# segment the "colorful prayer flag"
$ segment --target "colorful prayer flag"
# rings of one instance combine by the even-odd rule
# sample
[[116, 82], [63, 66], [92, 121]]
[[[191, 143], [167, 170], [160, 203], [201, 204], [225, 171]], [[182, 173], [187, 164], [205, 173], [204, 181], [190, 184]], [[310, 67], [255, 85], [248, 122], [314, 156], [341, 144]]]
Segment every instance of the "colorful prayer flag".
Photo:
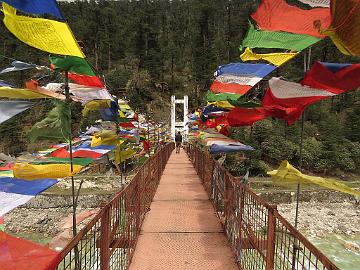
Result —
[[4, 23], [8, 30], [20, 40], [28, 45], [47, 52], [56, 54], [77, 56], [83, 58], [85, 57], [73, 35], [69, 27], [66, 23], [40, 18], [36, 18], [18, 15], [16, 9], [3, 2]]
[[18, 206], [26, 203], [33, 198], [38, 194], [49, 188], [58, 182], [57, 180], [53, 179], [47, 179], [28, 181], [22, 179], [18, 179], [10, 177], [2, 177], [0, 180], [0, 216], [2, 216]]
[[239, 48], [241, 52], [245, 47], [254, 48], [272, 48], [285, 49], [298, 52], [320, 41], [320, 39], [312, 36], [308, 35], [295, 34], [286, 32], [278, 31], [269, 31], [257, 29], [250, 23], [249, 29], [247, 34], [245, 38]]
[[248, 91], [264, 77], [276, 68], [275, 66], [264, 64], [258, 64], [236, 63], [230, 63], [230, 64], [219, 66], [214, 74], [216, 77], [212, 85], [211, 86], [211, 90], [216, 93], [232, 93], [244, 95]]
[[250, 48], [246, 48], [244, 52], [242, 53], [240, 57], [242, 61], [246, 62], [247, 61], [253, 61], [264, 60], [273, 64], [276, 66], [279, 66], [283, 64], [289, 60], [295, 57], [298, 53], [270, 53], [262, 54], [254, 53]]
[[318, 31], [314, 26], [314, 21], [320, 21], [323, 28], [327, 28], [330, 24], [331, 20], [330, 12], [330, 8], [315, 8], [308, 10], [304, 10], [298, 7], [287, 4], [285, 0], [262, 0], [262, 1], [256, 12], [251, 15], [256, 22], [258, 27], [262, 30], [275, 31], [281, 31], [299, 34], [309, 35], [320, 38], [325, 37], [318, 32]]

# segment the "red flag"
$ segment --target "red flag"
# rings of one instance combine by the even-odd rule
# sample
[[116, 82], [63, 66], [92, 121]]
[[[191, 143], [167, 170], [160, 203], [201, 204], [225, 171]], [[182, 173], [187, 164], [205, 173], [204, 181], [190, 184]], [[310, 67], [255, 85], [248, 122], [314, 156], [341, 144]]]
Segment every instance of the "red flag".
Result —
[[17, 238], [0, 231], [0, 270], [30, 270], [34, 269], [41, 270], [52, 270], [56, 268], [60, 260], [60, 253], [47, 248], [24, 239]]
[[303, 85], [306, 85], [314, 88], [325, 89], [333, 93], [338, 94], [356, 89], [360, 86], [360, 64], [336, 64], [316, 62], [306, 74], [302, 82]]
[[120, 123], [119, 125], [124, 128], [135, 128], [135, 125], [131, 122], [122, 122], [124, 123]]
[[240, 94], [242, 95], [248, 92], [252, 87], [253, 86], [247, 85], [242, 85], [235, 83], [223, 83], [217, 80], [215, 80], [212, 84], [210, 88], [214, 93], [231, 93]]
[[148, 140], [144, 140], [143, 143], [143, 147], [145, 152], [146, 151], [147, 152], [150, 148], [150, 142]]
[[314, 26], [314, 21], [320, 21], [322, 28], [326, 29], [330, 25], [331, 19], [330, 8], [315, 8], [308, 10], [304, 10], [298, 7], [287, 4], [285, 0], [263, 0], [256, 12], [251, 15], [256, 22], [259, 28], [263, 30], [274, 31], [281, 31], [299, 34], [303, 34], [323, 38], [324, 36], [320, 35], [318, 31]]
[[233, 127], [236, 126], [250, 126], [254, 124], [256, 122], [268, 117], [268, 115], [267, 111], [263, 108], [247, 108], [237, 107], [232, 110], [228, 113], [227, 118], [229, 125]]

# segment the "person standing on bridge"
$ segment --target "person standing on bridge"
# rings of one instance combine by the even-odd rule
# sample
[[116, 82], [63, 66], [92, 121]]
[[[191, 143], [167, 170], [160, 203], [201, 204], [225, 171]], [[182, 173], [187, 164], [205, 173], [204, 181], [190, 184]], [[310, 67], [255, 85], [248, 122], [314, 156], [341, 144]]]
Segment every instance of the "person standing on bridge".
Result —
[[176, 152], [176, 153], [180, 153], [180, 149], [182, 142], [182, 136], [179, 130], [178, 132], [175, 136]]

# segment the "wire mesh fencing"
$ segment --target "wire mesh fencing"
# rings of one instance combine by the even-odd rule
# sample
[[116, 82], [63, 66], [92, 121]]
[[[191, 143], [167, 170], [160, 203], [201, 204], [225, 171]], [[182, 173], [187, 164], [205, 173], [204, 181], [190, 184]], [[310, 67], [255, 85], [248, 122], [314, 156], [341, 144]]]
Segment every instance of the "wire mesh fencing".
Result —
[[338, 270], [339, 268], [333, 263], [319, 250], [312, 244], [282, 216], [278, 212], [276, 206], [268, 203], [259, 196], [238, 178], [233, 176], [208, 153], [189, 143], [186, 150], [205, 188], [217, 214], [220, 219], [230, 243], [240, 270]]
[[133, 255], [143, 220], [154, 196], [162, 173], [173, 149], [175, 144], [171, 143], [161, 148], [152, 156], [138, 169], [136, 174], [129, 184], [123, 189], [108, 203], [99, 211], [96, 215], [71, 241], [61, 252], [61, 260], [57, 267], [57, 270], [121, 270], [128, 269]]

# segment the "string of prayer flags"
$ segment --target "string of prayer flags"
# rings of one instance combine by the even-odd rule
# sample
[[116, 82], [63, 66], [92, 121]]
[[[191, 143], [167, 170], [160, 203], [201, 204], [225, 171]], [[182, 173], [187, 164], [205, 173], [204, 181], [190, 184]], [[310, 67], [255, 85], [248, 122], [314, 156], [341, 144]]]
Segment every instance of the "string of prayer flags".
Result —
[[254, 53], [250, 48], [246, 48], [244, 52], [242, 53], [240, 57], [242, 61], [246, 62], [247, 61], [253, 61], [264, 60], [276, 66], [279, 66], [283, 64], [289, 60], [295, 57], [298, 53], [291, 53], [293, 52], [287, 53], [268, 53], [264, 54]]
[[328, 8], [315, 8], [308, 10], [304, 10], [298, 7], [287, 4], [285, 0], [262, 0], [262, 1], [256, 12], [254, 12], [251, 16], [256, 22], [258, 27], [262, 30], [275, 31], [283, 31], [298, 34], [309, 35], [320, 38], [324, 37], [314, 26], [314, 21], [319, 21], [324, 29], [328, 28], [331, 22], [330, 9]]
[[345, 92], [354, 90], [360, 87], [360, 64], [343, 64], [320, 62], [316, 62], [306, 74], [301, 84], [311, 87], [327, 90], [331, 92], [336, 94], [340, 94]]
[[[93, 147], [92, 147], [88, 144], [84, 143], [77, 147], [74, 147], [73, 152], [73, 157], [76, 158], [90, 158], [95, 159], [99, 158], [113, 150], [117, 146], [111, 145], [108, 146], [104, 145]], [[55, 151], [50, 154], [51, 157], [60, 158], [69, 158], [70, 154], [68, 150], [64, 148], [59, 148], [59, 149]]]
[[272, 179], [275, 184], [284, 185], [291, 185], [304, 184], [308, 185], [311, 184], [323, 187], [329, 189], [348, 194], [355, 196], [360, 196], [360, 191], [355, 190], [351, 188], [343, 183], [334, 179], [330, 179], [302, 174], [300, 171], [295, 168], [287, 161], [282, 161], [278, 169], [273, 171], [268, 172]]
[[4, 23], [8, 30], [21, 41], [28, 45], [43, 51], [55, 54], [77, 56], [83, 58], [85, 57], [82, 51], [74, 37], [69, 27], [66, 23], [47, 19], [18, 15], [15, 8], [3, 2]]
[[130, 148], [126, 150], [117, 149], [115, 152], [115, 161], [118, 165], [119, 164], [134, 156], [135, 153], [136, 155], [136, 151]]
[[320, 39], [312, 36], [308, 35], [295, 34], [286, 32], [278, 31], [269, 31], [257, 29], [250, 23], [248, 32], [245, 38], [239, 48], [241, 52], [245, 47], [252, 48], [273, 48], [284, 49], [298, 52], [320, 41]]
[[360, 5], [358, 0], [332, 0], [331, 3], [331, 13], [332, 21], [330, 26], [326, 25], [321, 22], [317, 25], [320, 29], [320, 33], [329, 36], [340, 51], [342, 53], [346, 55], [360, 55]]

